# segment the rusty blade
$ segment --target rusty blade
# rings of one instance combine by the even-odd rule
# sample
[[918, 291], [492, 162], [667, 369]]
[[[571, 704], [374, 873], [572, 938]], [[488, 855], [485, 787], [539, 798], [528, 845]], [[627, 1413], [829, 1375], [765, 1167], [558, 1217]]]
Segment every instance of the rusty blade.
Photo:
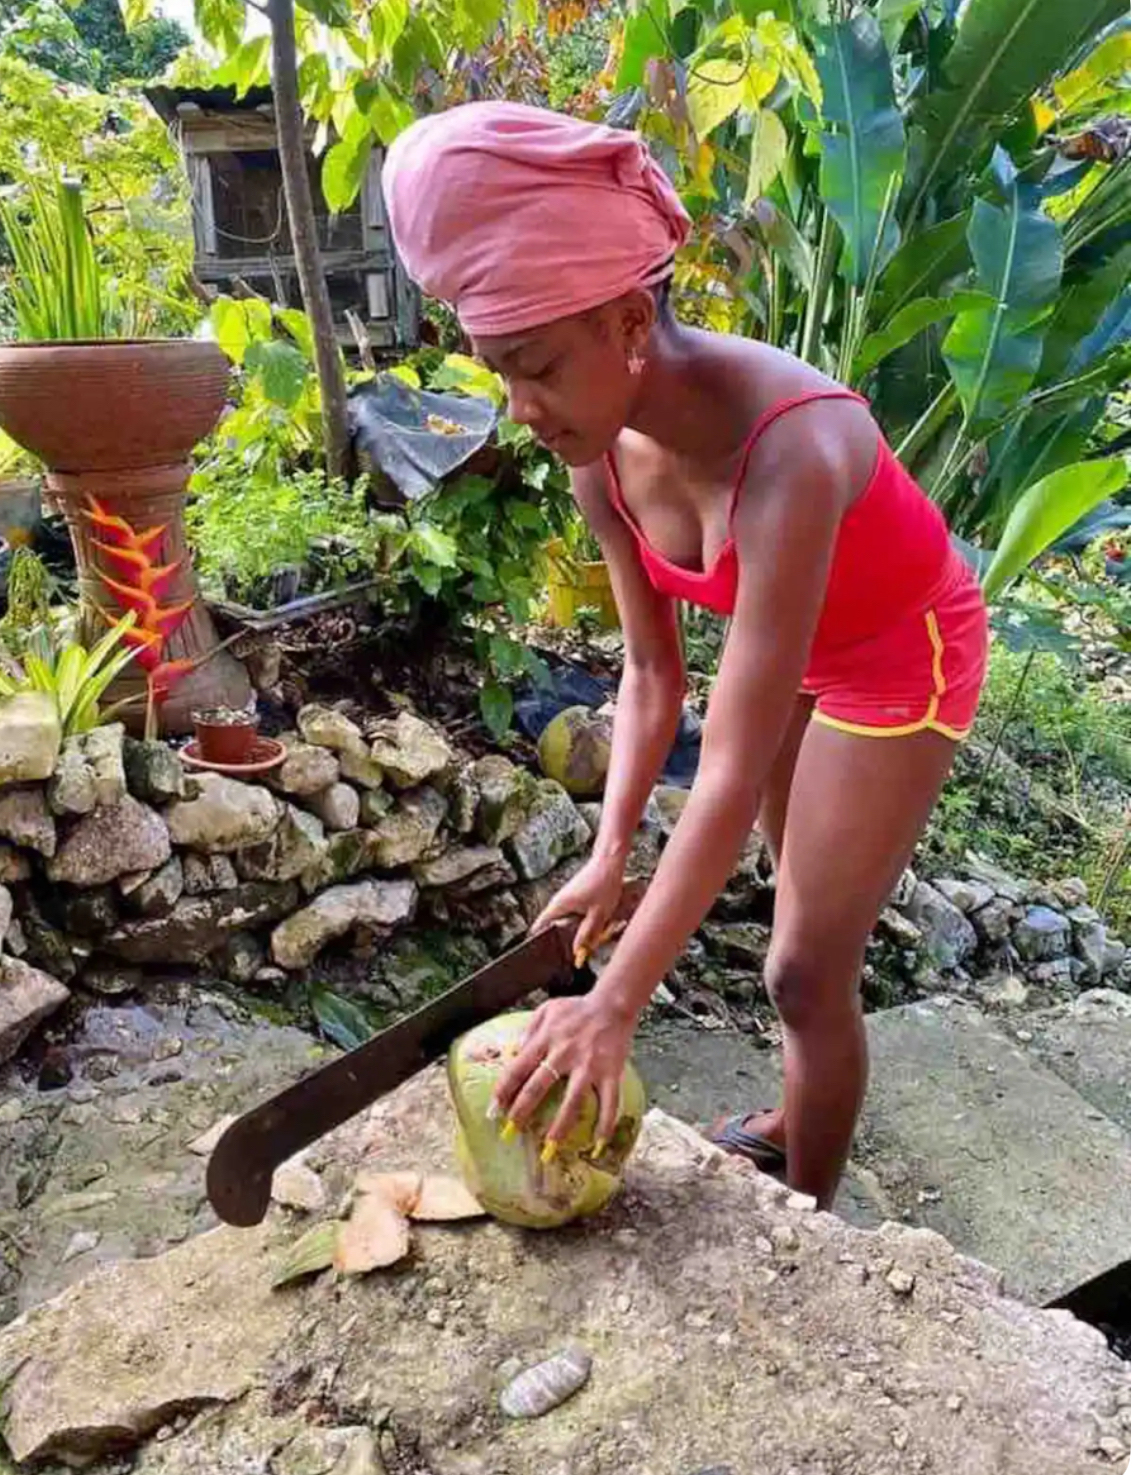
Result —
[[460, 1035], [511, 1006], [536, 989], [563, 986], [574, 978], [569, 944], [577, 921], [559, 922], [527, 940], [371, 1040], [318, 1069], [239, 1118], [223, 1134], [209, 1160], [206, 1179], [208, 1198], [221, 1220], [244, 1228], [261, 1222], [268, 1209], [273, 1172], [286, 1160], [442, 1056]]

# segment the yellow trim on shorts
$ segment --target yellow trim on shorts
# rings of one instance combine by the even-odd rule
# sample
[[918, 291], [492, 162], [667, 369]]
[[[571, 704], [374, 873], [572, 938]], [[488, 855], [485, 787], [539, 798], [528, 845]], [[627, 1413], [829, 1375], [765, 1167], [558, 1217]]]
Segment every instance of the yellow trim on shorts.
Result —
[[912, 735], [924, 731], [932, 731], [958, 742], [965, 740], [971, 731], [971, 725], [961, 731], [937, 720], [941, 701], [947, 689], [943, 668], [944, 644], [934, 609], [925, 612], [925, 623], [932, 650], [932, 672], [934, 691], [924, 716], [918, 721], [897, 726], [873, 726], [846, 721], [827, 715], [816, 704], [812, 715], [813, 719], [833, 729], [853, 735], [875, 738], [894, 738]]

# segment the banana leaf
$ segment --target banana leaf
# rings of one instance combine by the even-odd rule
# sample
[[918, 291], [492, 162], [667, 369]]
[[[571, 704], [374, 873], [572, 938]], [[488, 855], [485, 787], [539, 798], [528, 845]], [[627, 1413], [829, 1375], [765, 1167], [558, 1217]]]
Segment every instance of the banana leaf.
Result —
[[1029, 487], [1012, 510], [993, 559], [983, 578], [984, 593], [991, 600], [1036, 558], [1094, 507], [1113, 496], [1128, 483], [1128, 467], [1123, 458], [1113, 457], [1099, 460], [1075, 463], [1057, 470]]
[[976, 0], [970, 0], [961, 13], [953, 44], [943, 61], [941, 80], [922, 94], [912, 112], [912, 124], [924, 141], [916, 153], [921, 162], [905, 218], [916, 218], [926, 202], [954, 176], [967, 170], [987, 154], [996, 131], [1050, 81], [1073, 51], [1110, 22], [1128, 11], [1124, 0]]
[[1058, 291], [1062, 268], [1062, 241], [1058, 225], [1040, 212], [1025, 208], [1017, 188], [1006, 206], [995, 206], [982, 199], [975, 202], [967, 237], [977, 274], [977, 286], [994, 299], [993, 306], [959, 313], [944, 342], [943, 355], [963, 405], [967, 427], [976, 432], [989, 426], [1024, 395], [1035, 378], [1041, 362], [1046, 314]]
[[817, 63], [823, 93], [822, 112], [826, 128], [821, 135], [820, 195], [840, 228], [846, 244], [841, 263], [845, 277], [855, 285], [863, 288], [871, 272], [881, 270], [899, 246], [899, 230], [885, 209], [892, 183], [903, 174], [905, 147], [903, 123], [895, 102], [891, 67], [878, 22], [870, 12], [861, 12], [849, 21], [815, 31], [820, 46]]

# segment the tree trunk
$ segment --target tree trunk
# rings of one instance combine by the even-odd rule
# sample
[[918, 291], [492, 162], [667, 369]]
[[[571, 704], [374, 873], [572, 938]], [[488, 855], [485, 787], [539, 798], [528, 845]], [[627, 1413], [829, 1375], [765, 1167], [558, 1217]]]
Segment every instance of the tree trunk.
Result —
[[342, 476], [346, 471], [348, 448], [346, 390], [339, 349], [335, 338], [330, 300], [319, 254], [315, 216], [307, 166], [303, 122], [298, 96], [293, 0], [268, 0], [272, 40], [272, 78], [277, 135], [287, 212], [303, 302], [312, 324], [317, 373], [321, 394], [322, 418], [327, 471], [330, 476]]

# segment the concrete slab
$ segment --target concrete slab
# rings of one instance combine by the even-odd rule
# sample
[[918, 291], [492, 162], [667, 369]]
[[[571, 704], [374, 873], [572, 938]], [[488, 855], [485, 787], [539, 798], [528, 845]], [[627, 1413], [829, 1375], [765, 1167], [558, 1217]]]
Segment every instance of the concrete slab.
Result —
[[[706, 1128], [720, 1116], [763, 1109], [778, 1104], [781, 1088], [781, 1051], [757, 1045], [750, 1035], [727, 1030], [710, 1030], [677, 1024], [652, 1022], [643, 1028], [634, 1046], [634, 1060], [647, 1086], [650, 1103], [699, 1128]], [[897, 1213], [869, 1168], [850, 1163], [833, 1208], [844, 1220], [862, 1228], [875, 1228]]]
[[1129, 1139], [1126, 1130], [1098, 1112], [1077, 1090], [1030, 1055], [1023, 1044], [1006, 1038], [979, 1010], [947, 997], [871, 1015], [868, 1022], [873, 1064], [871, 1082], [855, 1156], [874, 1166], [883, 1187], [913, 1221], [941, 1232], [961, 1250], [1004, 1270], [1008, 1289], [1023, 1299], [1041, 1304], [1127, 1257], [1129, 1240]]
[[1068, 1003], [1018, 1018], [1012, 1024], [1017, 1037], [1032, 1035], [1026, 1046], [1042, 1063], [1070, 1085], [1096, 1109], [1128, 1130], [1130, 1122], [1130, 1029], [1132, 1025], [1132, 1001], [1129, 996], [1111, 989], [1092, 989]]
[[[1119, 1086], [1120, 1051], [1112, 1004], [1103, 1020], [1095, 1003], [1012, 1024], [1033, 1033], [1030, 1043], [1016, 1040], [972, 1006], [947, 998], [869, 1015], [872, 1078], [854, 1149], [834, 1210], [849, 1222], [869, 1228], [887, 1218], [936, 1229], [963, 1251], [1002, 1269], [1013, 1293], [1041, 1304], [1127, 1257], [1129, 1238], [1129, 1141], [1127, 1133], [1127, 1086]], [[764, 1106], [779, 1099], [780, 1051], [759, 1047], [746, 1035], [653, 1022], [639, 1035], [634, 1054], [654, 1105], [703, 1128], [721, 1114]], [[1091, 1027], [1097, 1027], [1097, 1048], [1088, 1040]], [[1060, 1071], [1046, 1069], [1055, 1052]], [[1127, 1071], [1127, 1027], [1122, 1068]], [[1117, 1114], [1123, 1088], [1124, 1117]]]

